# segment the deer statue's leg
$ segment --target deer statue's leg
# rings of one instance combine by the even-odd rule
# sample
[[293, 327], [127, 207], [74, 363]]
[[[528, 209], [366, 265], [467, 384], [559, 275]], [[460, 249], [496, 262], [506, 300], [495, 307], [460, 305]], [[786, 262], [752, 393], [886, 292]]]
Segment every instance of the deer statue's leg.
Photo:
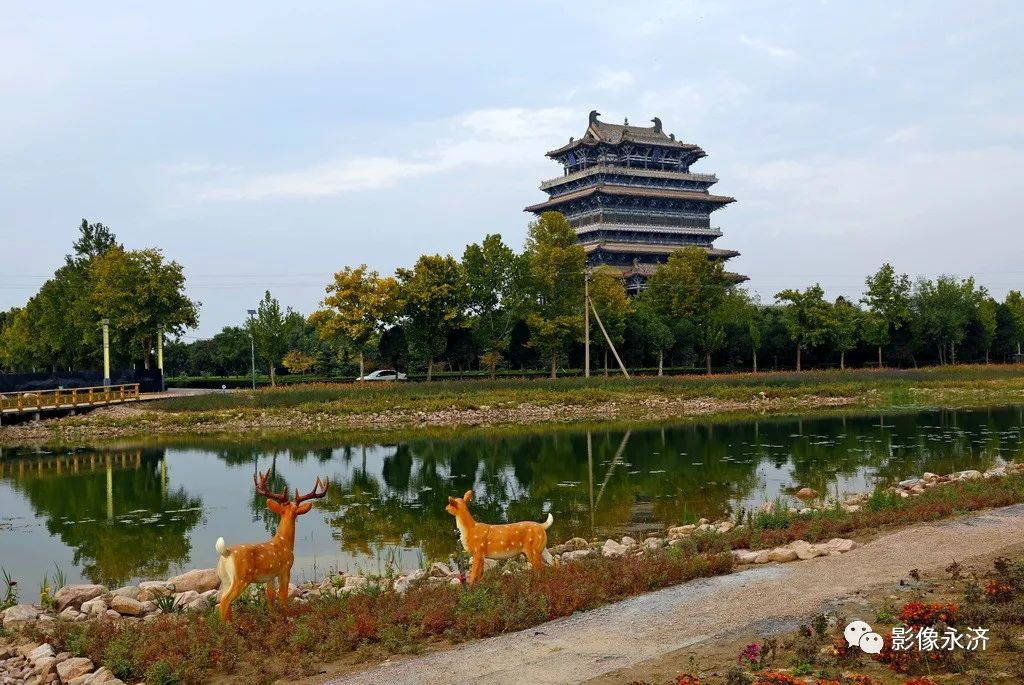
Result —
[[290, 571], [290, 567], [278, 577], [278, 590], [280, 605], [283, 611], [287, 607], [289, 592]]
[[484, 567], [484, 558], [482, 554], [474, 554], [471, 561], [470, 573], [468, 580], [469, 584], [475, 583], [482, 575]]
[[531, 544], [525, 551], [531, 567], [534, 572], [540, 571], [544, 566], [543, 556], [536, 546]]
[[218, 605], [221, 618], [225, 621], [230, 621], [232, 616], [231, 604], [241, 593], [247, 585], [236, 581], [231, 585], [223, 595]]
[[269, 610], [273, 610], [275, 602], [275, 593], [274, 580], [270, 579], [266, 584], [266, 592], [268, 608]]

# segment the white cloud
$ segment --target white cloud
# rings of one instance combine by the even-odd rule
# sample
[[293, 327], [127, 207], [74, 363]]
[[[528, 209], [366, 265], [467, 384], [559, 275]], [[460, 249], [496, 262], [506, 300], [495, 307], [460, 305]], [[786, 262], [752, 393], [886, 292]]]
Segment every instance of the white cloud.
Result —
[[621, 70], [606, 69], [600, 73], [594, 83], [594, 88], [599, 91], [619, 92], [629, 88], [635, 84], [635, 78], [629, 71]]
[[887, 144], [894, 144], [915, 142], [921, 139], [922, 135], [922, 129], [918, 126], [911, 126], [898, 129], [883, 138], [883, 142]]
[[507, 166], [525, 162], [536, 162], [538, 150], [563, 136], [579, 116], [570, 108], [556, 107], [534, 109], [520, 108], [499, 108], [474, 110], [440, 123], [437, 128], [446, 133], [432, 144], [401, 158], [385, 156], [354, 156], [337, 159], [296, 170], [243, 176], [228, 180], [214, 180], [212, 186], [198, 193], [201, 200], [242, 201], [281, 198], [321, 197], [393, 187], [410, 179], [466, 167], [499, 163]]
[[764, 54], [774, 61], [781, 63], [792, 63], [800, 60], [800, 55], [794, 50], [773, 44], [763, 39], [749, 36], [743, 33], [739, 39], [742, 44], [752, 48]]

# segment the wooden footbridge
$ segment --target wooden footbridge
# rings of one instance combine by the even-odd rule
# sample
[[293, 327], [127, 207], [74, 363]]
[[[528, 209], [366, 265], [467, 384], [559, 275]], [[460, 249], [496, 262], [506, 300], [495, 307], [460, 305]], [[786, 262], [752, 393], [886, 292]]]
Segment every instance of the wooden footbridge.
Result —
[[25, 391], [0, 394], [0, 423], [3, 418], [30, 415], [37, 419], [44, 411], [70, 411], [140, 401], [140, 384], [127, 384], [95, 387]]

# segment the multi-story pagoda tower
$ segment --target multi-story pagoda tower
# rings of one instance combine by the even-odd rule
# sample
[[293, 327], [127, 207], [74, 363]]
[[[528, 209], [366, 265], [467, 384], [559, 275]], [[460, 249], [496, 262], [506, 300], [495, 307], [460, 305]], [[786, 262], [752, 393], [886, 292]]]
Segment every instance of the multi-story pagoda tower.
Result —
[[[712, 243], [723, 234], [719, 228], [711, 226], [710, 216], [713, 211], [735, 201], [732, 197], [712, 194], [709, 190], [718, 180], [714, 174], [691, 173], [690, 165], [707, 155], [699, 146], [678, 141], [673, 134], [664, 133], [660, 119], [654, 118], [652, 127], [607, 124], [598, 120], [599, 112], [590, 111], [588, 129], [582, 137], [545, 154], [563, 165], [563, 176], [543, 182], [540, 188], [550, 196], [546, 201], [526, 208], [530, 212], [558, 211], [564, 214], [587, 252], [589, 266], [607, 264], [623, 270], [627, 291], [636, 292], [653, 272], [674, 251], [685, 246], [701, 246], [712, 258], [726, 260], [739, 255], [738, 251], [715, 248]], [[744, 276], [732, 274], [736, 283], [748, 279]]]

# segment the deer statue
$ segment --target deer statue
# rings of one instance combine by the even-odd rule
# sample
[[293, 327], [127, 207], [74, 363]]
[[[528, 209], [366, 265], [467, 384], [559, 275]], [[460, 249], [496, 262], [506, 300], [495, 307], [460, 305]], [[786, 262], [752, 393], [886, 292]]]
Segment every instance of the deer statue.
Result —
[[549, 513], [544, 523], [529, 521], [508, 524], [492, 525], [476, 522], [467, 508], [474, 492], [468, 490], [462, 498], [449, 497], [445, 510], [455, 518], [462, 545], [471, 557], [471, 565], [468, 582], [475, 583], [484, 572], [484, 559], [508, 559], [525, 553], [534, 571], [541, 569], [545, 563], [554, 565], [554, 560], [546, 548], [547, 542], [547, 530], [554, 522], [553, 516]]
[[217, 573], [221, 580], [221, 597], [219, 601], [219, 610], [222, 620], [231, 620], [231, 604], [251, 583], [265, 583], [269, 607], [274, 607], [274, 584], [276, 578], [281, 608], [285, 607], [288, 596], [290, 574], [294, 559], [295, 520], [297, 516], [305, 514], [311, 510], [313, 503], [306, 500], [325, 497], [329, 481], [318, 478], [312, 491], [302, 496], [296, 488], [294, 500], [289, 499], [286, 486], [280, 493], [268, 491], [267, 486], [269, 472], [260, 474], [258, 484], [254, 473], [253, 480], [257, 494], [267, 497], [266, 504], [269, 510], [279, 515], [280, 521], [275, 536], [267, 542], [226, 546], [223, 537], [217, 539], [215, 546], [220, 556], [217, 567]]

